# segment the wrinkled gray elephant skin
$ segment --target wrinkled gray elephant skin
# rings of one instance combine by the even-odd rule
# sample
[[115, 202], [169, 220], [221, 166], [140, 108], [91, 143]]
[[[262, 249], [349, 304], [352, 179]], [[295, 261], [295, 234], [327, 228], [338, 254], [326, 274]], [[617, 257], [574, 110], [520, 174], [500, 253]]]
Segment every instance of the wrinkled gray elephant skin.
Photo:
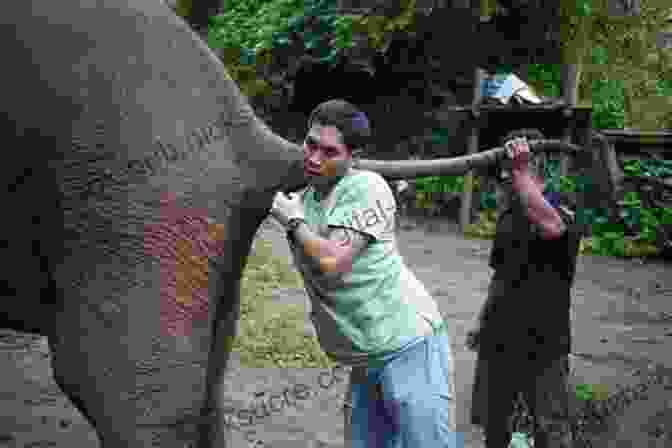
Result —
[[300, 148], [272, 134], [256, 117], [210, 49], [160, 0], [23, 0], [0, 15], [0, 34], [7, 63], [0, 72], [0, 121], [3, 131], [5, 156], [0, 168], [5, 187], [1, 196], [5, 212], [0, 222], [0, 252], [4, 268], [1, 275], [0, 326], [47, 334], [53, 354], [53, 369], [56, 382], [96, 429], [103, 448], [184, 447], [187, 440], [203, 447], [226, 446], [203, 425], [200, 439], [195, 417], [217, 407], [219, 383], [225, 368], [237, 317], [239, 283], [254, 234], [271, 204], [274, 193], [290, 179], [303, 180]]

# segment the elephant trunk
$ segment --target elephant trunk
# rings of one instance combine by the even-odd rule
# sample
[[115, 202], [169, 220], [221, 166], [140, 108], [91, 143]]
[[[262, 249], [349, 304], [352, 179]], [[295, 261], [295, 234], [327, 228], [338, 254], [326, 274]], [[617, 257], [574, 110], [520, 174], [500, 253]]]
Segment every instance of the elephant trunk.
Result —
[[[246, 186], [251, 190], [261, 192], [276, 191], [280, 189], [286, 189], [297, 190], [308, 184], [303, 167], [303, 151], [299, 146], [273, 133], [263, 121], [254, 115], [250, 107], [249, 112], [239, 112], [238, 118], [245, 118], [240, 124], [228, 124], [226, 130], [235, 155], [236, 161], [243, 171], [248, 170], [252, 174], [245, 177], [254, 182]], [[236, 86], [236, 94], [243, 98]]]
[[[502, 163], [505, 157], [505, 148], [496, 148], [471, 155], [451, 158], [409, 161], [404, 160], [398, 161], [381, 161], [365, 159], [356, 159], [353, 164], [354, 168], [376, 172], [389, 180], [410, 179], [431, 176], [455, 176], [462, 175], [473, 169], [483, 169], [498, 163]], [[532, 152], [577, 152], [581, 150], [579, 146], [556, 140], [530, 140], [530, 147]]]

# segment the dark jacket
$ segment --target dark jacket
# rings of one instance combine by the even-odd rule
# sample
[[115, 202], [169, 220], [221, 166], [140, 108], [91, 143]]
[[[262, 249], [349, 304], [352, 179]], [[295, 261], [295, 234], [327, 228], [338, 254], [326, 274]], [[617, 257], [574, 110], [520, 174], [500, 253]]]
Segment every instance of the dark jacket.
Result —
[[558, 239], [545, 240], [540, 237], [538, 231], [516, 204], [502, 213], [498, 219], [495, 237], [489, 263], [494, 273], [483, 315], [479, 346], [479, 354], [486, 357], [498, 353], [538, 360], [548, 360], [571, 353], [570, 315], [571, 293], [581, 235], [572, 212], [566, 207], [560, 204], [556, 206], [567, 227], [566, 232]]

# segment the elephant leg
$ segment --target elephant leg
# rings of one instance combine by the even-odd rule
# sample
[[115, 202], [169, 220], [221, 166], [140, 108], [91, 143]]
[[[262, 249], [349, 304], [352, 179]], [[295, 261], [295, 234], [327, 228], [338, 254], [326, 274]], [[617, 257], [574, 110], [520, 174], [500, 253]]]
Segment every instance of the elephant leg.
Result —
[[[103, 448], [159, 446], [163, 448], [180, 448], [197, 440], [201, 416], [209, 403], [219, 403], [221, 398], [207, 398], [206, 376], [209, 360], [220, 359], [219, 368], [224, 369], [230, 346], [223, 348], [219, 341], [221, 333], [234, 332], [241, 272], [259, 220], [249, 220], [249, 212], [237, 208], [215, 223], [200, 212], [176, 205], [173, 211], [152, 210], [154, 224], [144, 226], [144, 246], [137, 247], [138, 241], [122, 240], [113, 247], [78, 247], [65, 258], [54, 274], [63, 298], [55, 313], [54, 337], [50, 339], [52, 350], [54, 375], [59, 385], [95, 428]], [[201, 447], [225, 446], [201, 441]], [[111, 235], [101, 235], [99, 241], [110, 241]], [[213, 323], [216, 307], [218, 319]], [[118, 222], [112, 229], [125, 224]]]
[[[201, 415], [209, 417], [201, 427], [198, 448], [219, 447], [225, 447], [228, 439], [229, 425], [226, 421], [224, 411], [226, 407], [224, 389], [224, 381], [238, 325], [238, 320], [240, 316], [240, 286], [238, 281], [233, 289], [234, 298], [220, 298], [226, 300], [218, 300], [212, 330], [213, 332], [206, 379], [206, 400]], [[265, 209], [259, 209], [245, 214], [241, 214], [235, 224], [238, 228], [232, 229], [234, 233], [239, 235], [234, 252], [246, 254], [240, 260], [240, 264], [233, 268], [240, 273], [239, 280], [244, 270], [254, 237], [259, 227], [267, 215]], [[248, 197], [248, 202], [253, 203], [267, 203], [269, 199]]]

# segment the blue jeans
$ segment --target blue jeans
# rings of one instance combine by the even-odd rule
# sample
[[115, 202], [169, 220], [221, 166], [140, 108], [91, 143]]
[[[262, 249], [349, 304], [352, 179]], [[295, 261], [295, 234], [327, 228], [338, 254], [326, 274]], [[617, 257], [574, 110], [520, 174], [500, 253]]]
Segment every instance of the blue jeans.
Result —
[[348, 395], [352, 408], [350, 412], [345, 411], [346, 441], [351, 440], [350, 448], [463, 448], [462, 436], [456, 433], [455, 422], [454, 367], [448, 334], [443, 329], [433, 335], [425, 337], [390, 355], [383, 360], [380, 366], [356, 368], [352, 370]]

